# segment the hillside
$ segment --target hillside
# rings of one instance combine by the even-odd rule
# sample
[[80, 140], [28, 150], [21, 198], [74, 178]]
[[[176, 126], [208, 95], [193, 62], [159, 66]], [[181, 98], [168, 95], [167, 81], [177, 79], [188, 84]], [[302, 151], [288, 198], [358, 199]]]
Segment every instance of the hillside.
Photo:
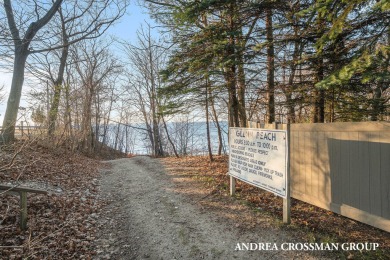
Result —
[[28, 194], [28, 228], [25, 232], [19, 229], [19, 196], [1, 194], [0, 207], [0, 231], [2, 235], [0, 239], [0, 258], [9, 259], [18, 259], [22, 256], [31, 259], [53, 259], [79, 257], [84, 256], [89, 259], [94, 255], [91, 246], [96, 230], [96, 215], [102, 207], [102, 201], [96, 199], [99, 186], [99, 175], [98, 171], [101, 165], [98, 161], [86, 157], [81, 154], [73, 154], [65, 149], [58, 148], [50, 149], [38, 143], [17, 143], [13, 145], [1, 148], [0, 175], [0, 183], [7, 184], [17, 184], [47, 190], [49, 195], [42, 195]]

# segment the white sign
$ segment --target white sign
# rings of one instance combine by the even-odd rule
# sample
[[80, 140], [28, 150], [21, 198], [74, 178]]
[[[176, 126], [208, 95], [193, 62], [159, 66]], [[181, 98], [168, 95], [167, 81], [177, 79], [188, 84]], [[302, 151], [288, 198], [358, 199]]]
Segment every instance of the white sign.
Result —
[[229, 174], [234, 177], [248, 183], [271, 192], [286, 199], [287, 177], [287, 163], [288, 153], [287, 149], [288, 145], [287, 134], [287, 130], [272, 130], [249, 128], [243, 128], [229, 127]]

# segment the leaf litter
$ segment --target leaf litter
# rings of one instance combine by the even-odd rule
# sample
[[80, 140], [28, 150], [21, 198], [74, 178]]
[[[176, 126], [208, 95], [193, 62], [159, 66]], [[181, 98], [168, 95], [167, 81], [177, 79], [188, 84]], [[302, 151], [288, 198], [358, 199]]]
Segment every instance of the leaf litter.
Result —
[[[86, 157], [80, 154], [72, 154], [69, 150], [58, 148], [48, 148], [36, 142], [28, 143], [18, 153], [18, 149], [24, 144], [19, 142], [12, 146], [2, 147], [0, 161], [0, 183], [5, 184], [20, 185], [47, 190], [47, 195], [27, 193], [28, 214], [27, 230], [22, 231], [19, 226], [19, 196], [9, 195], [0, 191], [0, 240], [0, 258], [5, 259], [69, 259], [73, 258], [84, 259], [92, 259], [95, 253], [92, 244], [97, 227], [96, 220], [97, 214], [104, 203], [97, 200], [99, 180], [98, 169], [103, 166], [97, 161]], [[12, 157], [17, 153], [13, 162], [11, 163]]]

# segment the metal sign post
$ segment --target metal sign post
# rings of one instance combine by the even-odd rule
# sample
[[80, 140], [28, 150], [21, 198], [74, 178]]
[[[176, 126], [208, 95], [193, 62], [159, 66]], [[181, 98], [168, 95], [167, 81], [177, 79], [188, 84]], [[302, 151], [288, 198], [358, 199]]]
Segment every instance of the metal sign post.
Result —
[[286, 198], [283, 198], [283, 223], [290, 224], [291, 222], [291, 205], [290, 186], [290, 137], [290, 124], [287, 124], [287, 163], [286, 182]]

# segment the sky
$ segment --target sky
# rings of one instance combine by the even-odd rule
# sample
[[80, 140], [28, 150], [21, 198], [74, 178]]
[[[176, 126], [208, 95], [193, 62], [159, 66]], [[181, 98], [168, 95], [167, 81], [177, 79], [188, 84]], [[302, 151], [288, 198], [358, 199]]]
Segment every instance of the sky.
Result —
[[135, 3], [137, 1], [132, 1], [128, 8], [127, 12], [121, 20], [109, 29], [108, 33], [110, 34], [132, 42], [136, 40], [136, 33], [139, 28], [146, 22], [153, 25], [153, 22], [147, 12], [147, 10]]
[[[141, 26], [146, 21], [152, 25], [153, 25], [153, 21], [152, 21], [147, 13], [147, 10], [141, 7], [136, 3], [138, 1], [131, 1], [130, 5], [127, 10], [126, 14], [115, 24], [106, 32], [109, 35], [128, 41], [132, 43], [136, 43], [136, 32]], [[8, 92], [10, 88], [12, 79], [12, 73], [0, 70], [0, 86], [4, 85], [5, 95], [4, 99], [0, 101], [0, 126], [2, 125], [8, 97]], [[28, 83], [29, 80], [25, 80], [25, 83], [23, 87], [22, 100], [20, 105], [21, 107], [26, 106], [26, 102], [23, 97], [29, 91], [30, 87]]]

